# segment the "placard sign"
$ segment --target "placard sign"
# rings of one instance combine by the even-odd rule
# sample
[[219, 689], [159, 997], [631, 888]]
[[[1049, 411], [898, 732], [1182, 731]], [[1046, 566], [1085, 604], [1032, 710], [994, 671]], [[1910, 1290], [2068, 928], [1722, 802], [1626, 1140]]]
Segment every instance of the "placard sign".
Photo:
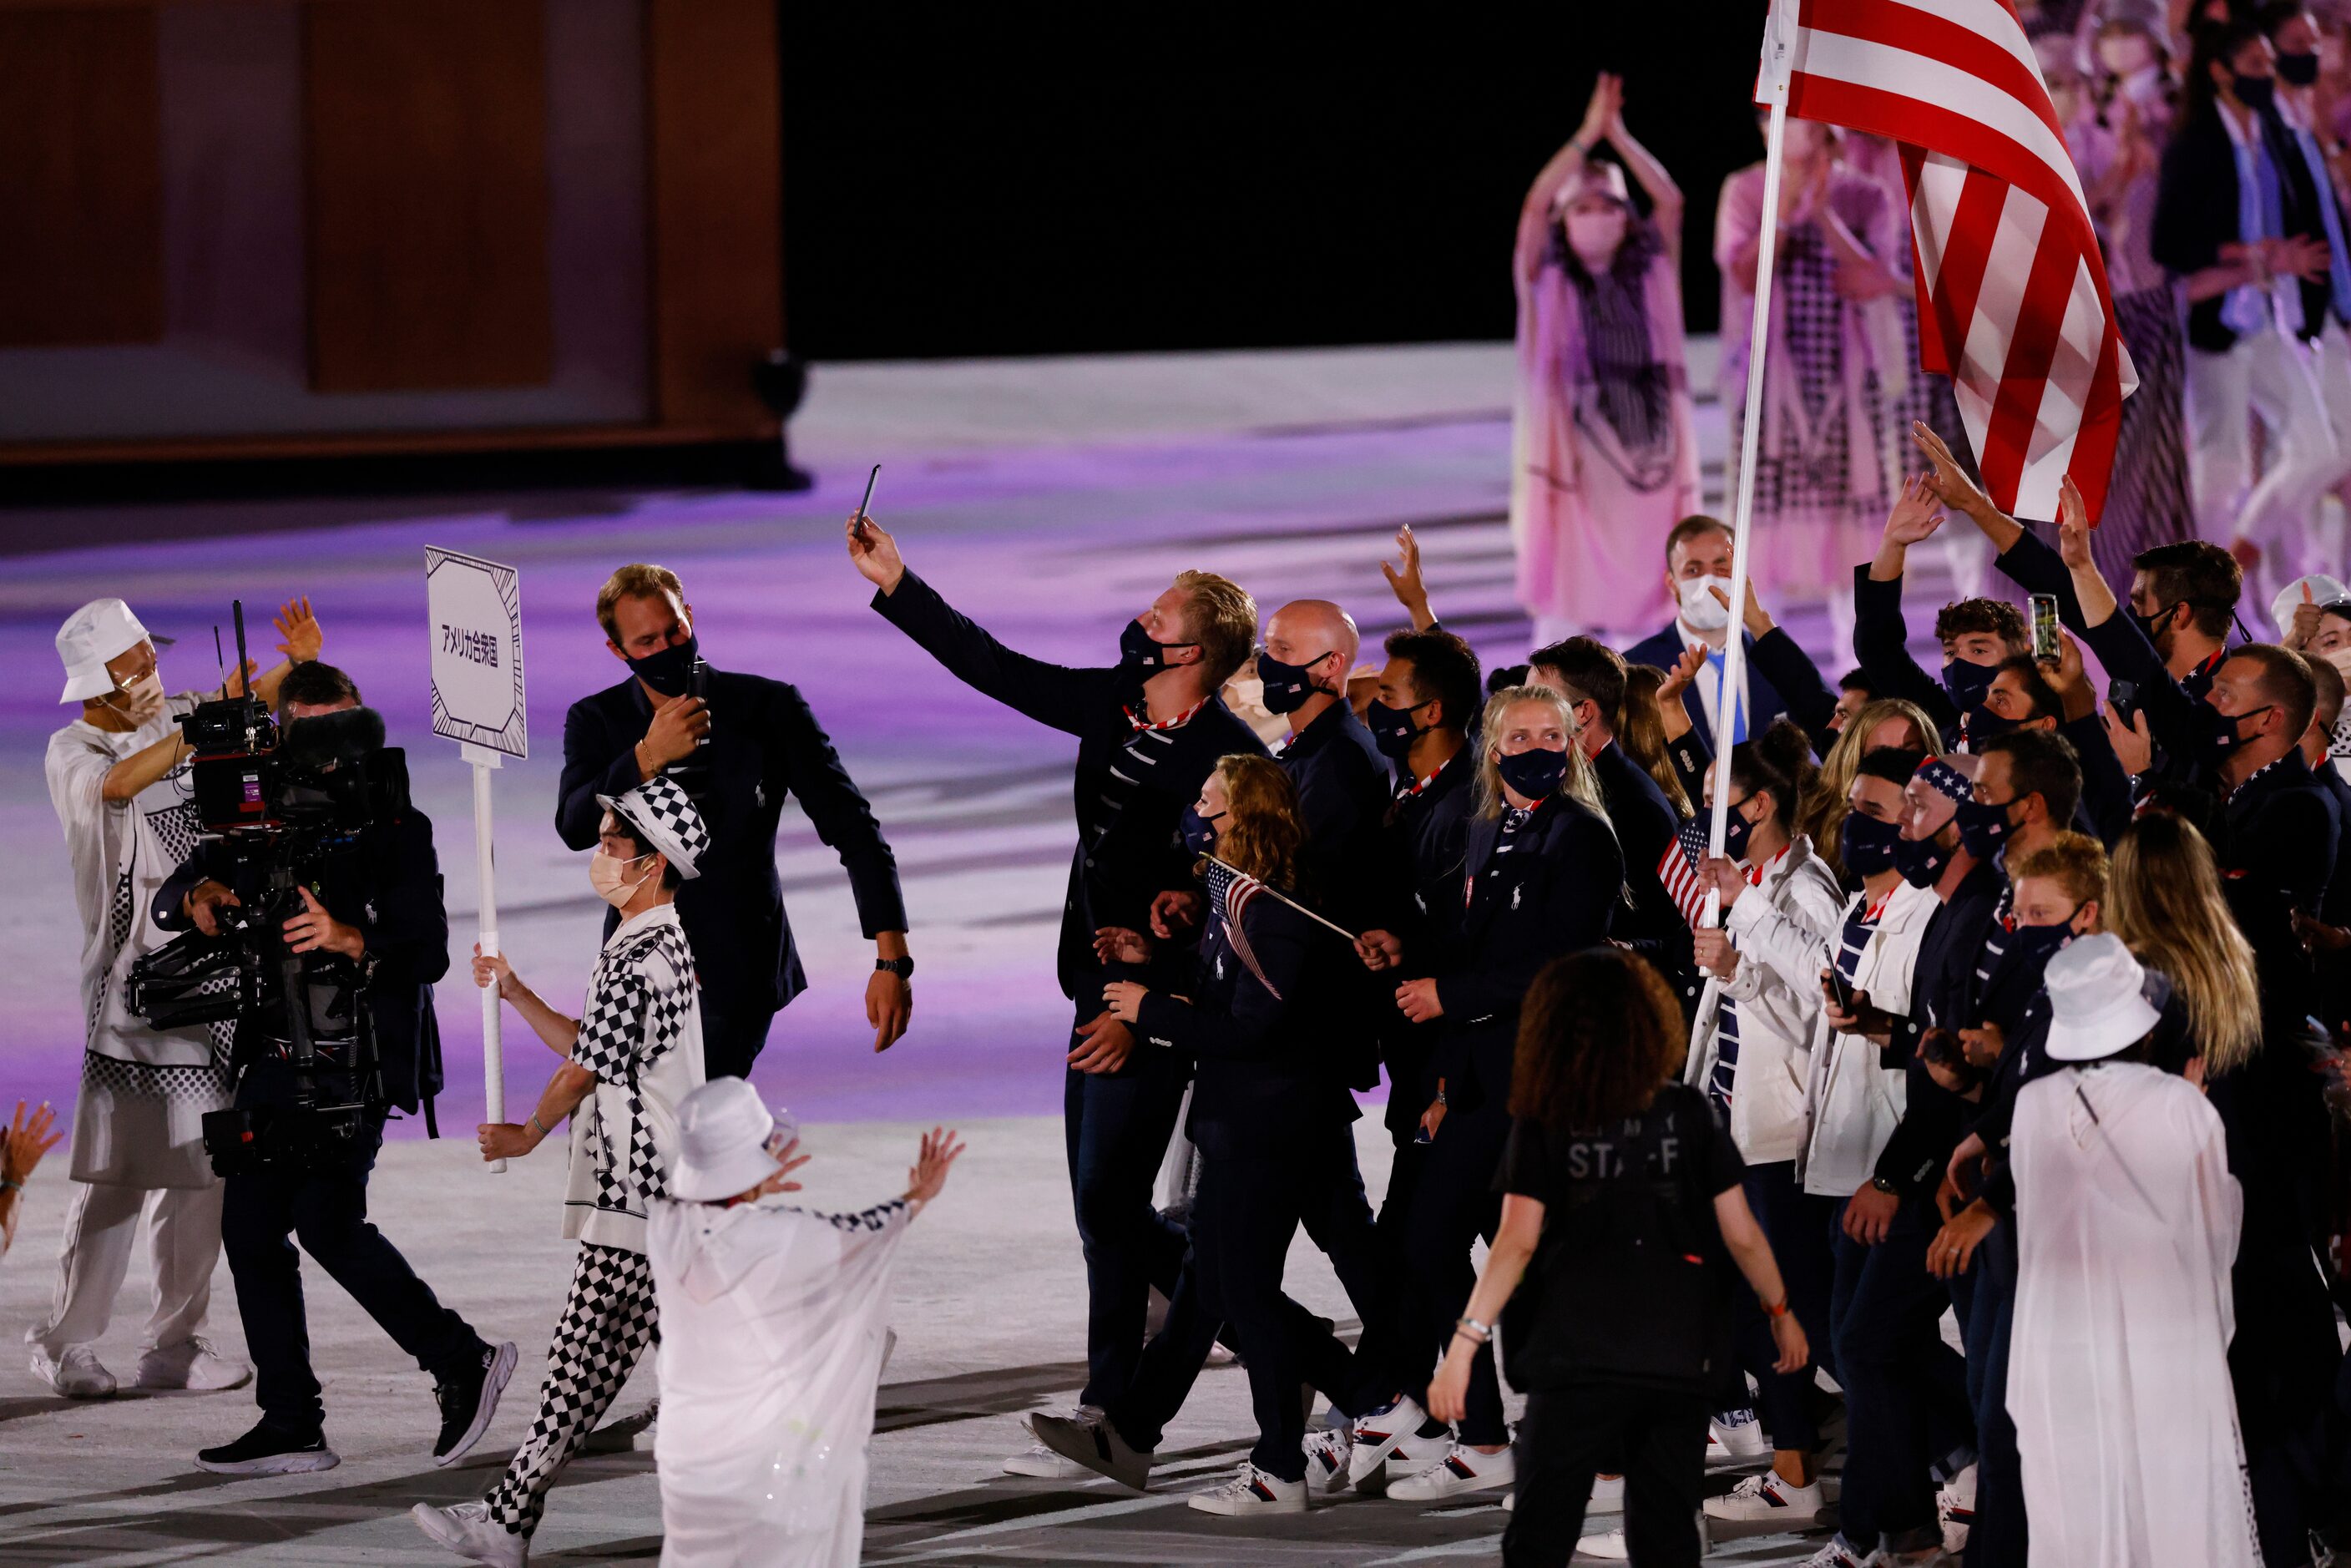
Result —
[[439, 735], [518, 758], [527, 755], [526, 713], [517, 570], [459, 552], [426, 548], [433, 730]]

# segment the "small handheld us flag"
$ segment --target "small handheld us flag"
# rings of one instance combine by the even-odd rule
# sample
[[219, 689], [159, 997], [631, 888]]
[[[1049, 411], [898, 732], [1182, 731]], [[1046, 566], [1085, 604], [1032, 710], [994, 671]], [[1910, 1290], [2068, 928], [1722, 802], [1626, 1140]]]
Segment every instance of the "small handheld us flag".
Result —
[[1204, 861], [1204, 878], [1213, 913], [1224, 922], [1228, 940], [1236, 956], [1266, 990], [1280, 1001], [1280, 994], [1267, 978], [1249, 943], [1243, 922], [1244, 912], [1258, 894], [1267, 890], [1262, 883], [1210, 856]]
[[1665, 848], [1656, 873], [1680, 915], [1694, 930], [1699, 924], [1708, 888], [1697, 871], [1708, 852], [1708, 831], [1705, 817], [1694, 817], [1682, 822], [1676, 840]]

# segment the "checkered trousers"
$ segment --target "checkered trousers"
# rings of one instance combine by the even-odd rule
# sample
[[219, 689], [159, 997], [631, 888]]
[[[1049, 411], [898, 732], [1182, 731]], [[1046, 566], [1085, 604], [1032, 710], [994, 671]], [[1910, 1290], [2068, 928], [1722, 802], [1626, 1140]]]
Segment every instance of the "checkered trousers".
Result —
[[593, 1431], [629, 1377], [656, 1329], [655, 1292], [650, 1261], [643, 1254], [594, 1245], [581, 1246], [571, 1286], [549, 1350], [549, 1363], [538, 1416], [500, 1480], [485, 1497], [492, 1517], [511, 1532], [528, 1537], [534, 1532], [544, 1511], [546, 1493], [582, 1441]]

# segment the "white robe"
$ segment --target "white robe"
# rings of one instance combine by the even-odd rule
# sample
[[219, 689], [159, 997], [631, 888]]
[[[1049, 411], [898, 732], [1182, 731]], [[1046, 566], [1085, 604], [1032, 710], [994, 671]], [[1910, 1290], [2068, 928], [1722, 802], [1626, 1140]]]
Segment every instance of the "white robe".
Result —
[[176, 719], [204, 699], [193, 691], [170, 696], [163, 713], [131, 733], [110, 733], [78, 718], [52, 735], [45, 758], [46, 780], [68, 847], [83, 942], [79, 976], [86, 1029], [86, 1054], [71, 1148], [72, 1179], [143, 1188], [210, 1186], [215, 1179], [201, 1146], [201, 1115], [228, 1104], [227, 1050], [234, 1028], [226, 1023], [157, 1030], [129, 1012], [124, 988], [132, 963], [176, 936], [154, 925], [150, 906], [162, 883], [193, 849], [200, 827], [189, 799], [185, 763], [126, 803], [103, 799], [105, 777], [118, 762], [162, 739]]
[[2034, 1568], [2254, 1568], [2259, 1562], [2226, 1351], [2233, 1331], [2231, 1269], [2240, 1233], [2242, 1197], [2227, 1167], [2221, 1121], [2193, 1084], [2139, 1064], [2058, 1071], [2020, 1092], [2011, 1138], [2020, 1260], [2006, 1403], [2017, 1427]]
[[660, 1312], [662, 1408], [655, 1449], [663, 1497], [665, 1568], [846, 1568], [861, 1557], [867, 1442], [872, 1433], [892, 1265], [912, 1212], [903, 1201], [844, 1217], [754, 1204], [731, 1208], [658, 1198], [652, 1206], [647, 1233]]

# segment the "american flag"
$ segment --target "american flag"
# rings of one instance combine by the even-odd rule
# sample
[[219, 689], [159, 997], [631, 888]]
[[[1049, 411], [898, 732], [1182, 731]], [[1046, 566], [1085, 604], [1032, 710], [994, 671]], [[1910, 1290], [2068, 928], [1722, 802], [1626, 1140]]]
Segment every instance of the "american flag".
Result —
[[1708, 816], [1703, 814], [1683, 821], [1676, 840], [1666, 847], [1656, 868], [1656, 874], [1682, 916], [1694, 930], [1698, 926], [1708, 885], [1698, 877], [1698, 867], [1708, 855]]
[[1911, 204], [1921, 359], [1926, 369], [1949, 375], [1989, 494], [2004, 511], [2046, 520], [2056, 517], [2060, 476], [2072, 475], [2095, 523], [2109, 481], [2122, 401], [2137, 382], [2116, 321], [2105, 271], [2074, 163], [2023, 27], [2006, 0], [1776, 0], [1775, 21], [1795, 13], [1788, 113], [1882, 135], [1899, 144]]
[[1264, 889], [1263, 883], [1211, 857], [1205, 862], [1205, 879], [1213, 913], [1223, 922], [1228, 941], [1236, 957], [1278, 1002], [1281, 996], [1265, 976], [1248, 941], [1243, 922], [1244, 912]]

